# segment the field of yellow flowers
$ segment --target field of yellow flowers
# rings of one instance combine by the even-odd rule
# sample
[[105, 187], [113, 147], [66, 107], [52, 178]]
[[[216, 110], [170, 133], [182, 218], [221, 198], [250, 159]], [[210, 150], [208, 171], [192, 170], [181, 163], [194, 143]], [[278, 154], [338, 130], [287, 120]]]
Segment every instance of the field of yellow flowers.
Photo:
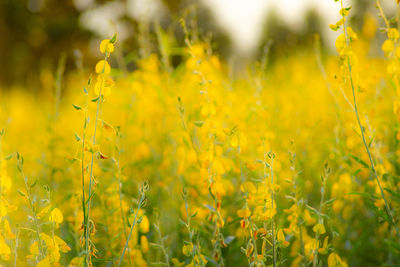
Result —
[[[0, 91], [0, 261], [2, 266], [289, 266], [400, 266], [400, 128], [400, 36], [395, 24], [384, 16], [378, 0], [379, 17], [367, 17], [359, 30], [353, 30], [347, 20], [351, 7], [341, 6], [342, 19], [329, 27], [340, 34], [335, 43], [337, 53], [333, 55], [322, 54], [317, 36], [315, 46], [283, 57], [267, 68], [266, 57], [250, 66], [244, 76], [236, 77], [206, 42], [194, 41], [189, 28], [181, 21], [185, 36], [185, 59], [177, 68], [171, 68], [166, 52], [137, 60], [137, 70], [125, 74], [110, 63], [118, 47], [117, 36], [104, 40], [98, 45], [102, 56], [97, 64], [88, 70], [77, 60], [77, 70], [69, 76], [63, 76], [64, 57], [55, 72], [42, 74], [43, 90], [36, 94], [18, 88]], [[369, 54], [377, 34], [386, 40], [380, 45], [385, 57]], [[379, 24], [385, 24], [382, 32], [377, 31]]]

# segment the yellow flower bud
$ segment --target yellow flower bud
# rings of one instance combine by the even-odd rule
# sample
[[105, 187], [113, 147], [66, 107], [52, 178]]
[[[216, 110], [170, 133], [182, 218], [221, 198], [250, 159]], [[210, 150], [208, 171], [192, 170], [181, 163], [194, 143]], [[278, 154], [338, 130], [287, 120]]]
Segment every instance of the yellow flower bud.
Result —
[[284, 247], [288, 247], [290, 243], [287, 241], [286, 240], [283, 232], [282, 229], [280, 229], [277, 234], [277, 239]]
[[386, 53], [392, 52], [394, 50], [395, 46], [393, 41], [388, 39], [387, 41], [386, 39], [382, 46], [382, 51], [384, 51]]
[[58, 224], [62, 223], [63, 219], [63, 216], [61, 212], [58, 208], [54, 208], [51, 212], [49, 216], [49, 221], [53, 222], [57, 224]]
[[185, 245], [184, 245], [182, 249], [182, 253], [187, 256], [190, 256], [193, 250], [193, 243], [189, 243]]
[[141, 222], [140, 223], [140, 231], [143, 233], [147, 233], [149, 232], [149, 228], [150, 226], [149, 221], [147, 217], [148, 216], [143, 216], [143, 218]]
[[99, 74], [101, 73], [108, 74], [106, 75], [110, 74], [111, 68], [108, 62], [104, 60], [102, 60], [97, 63], [95, 68], [95, 72]]
[[326, 232], [325, 228], [323, 224], [317, 223], [319, 224], [317, 224], [313, 227], [313, 231], [316, 233], [320, 234], [324, 234]]
[[251, 215], [251, 211], [247, 208], [243, 209], [241, 209], [237, 211], [237, 215], [242, 218], [246, 218], [250, 216]]
[[387, 35], [389, 39], [391, 39], [395, 41], [399, 38], [399, 33], [397, 29], [395, 28], [392, 28], [388, 29]]
[[114, 46], [110, 41], [109, 39], [106, 39], [102, 41], [100, 45], [100, 52], [103, 53], [112, 53], [114, 50]]
[[140, 239], [140, 241], [141, 249], [143, 253], [147, 253], [149, 249], [149, 245], [148, 240], [146, 236], [142, 235]]

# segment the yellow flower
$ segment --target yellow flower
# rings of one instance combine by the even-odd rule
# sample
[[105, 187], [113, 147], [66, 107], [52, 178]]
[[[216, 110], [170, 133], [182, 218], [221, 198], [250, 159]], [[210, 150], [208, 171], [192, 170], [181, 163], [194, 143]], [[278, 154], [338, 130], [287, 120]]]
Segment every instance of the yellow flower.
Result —
[[237, 211], [237, 215], [242, 218], [247, 218], [251, 215], [251, 211], [247, 208], [243, 209], [241, 209]]
[[341, 259], [340, 256], [335, 253], [331, 253], [328, 258], [328, 267], [346, 267], [348, 266], [346, 262]]
[[145, 215], [144, 215], [141, 222], [140, 223], [140, 232], [144, 233], [148, 233], [149, 231], [150, 224], [149, 223], [148, 217]]
[[36, 267], [51, 267], [50, 260], [49, 261], [49, 256], [45, 257], [44, 259], [37, 263]]
[[84, 259], [81, 255], [81, 257], [76, 257], [71, 260], [68, 265], [70, 267], [81, 267], [84, 263]]
[[346, 45], [347, 45], [346, 42], [346, 38], [344, 34], [340, 34], [335, 42], [335, 45], [337, 50], [340, 55], [343, 55], [345, 51]]
[[395, 41], [399, 38], [399, 33], [397, 29], [395, 28], [392, 28], [388, 29], [387, 35], [389, 39], [391, 39]]
[[309, 211], [306, 208], [304, 211], [304, 220], [308, 226], [315, 224], [316, 220], [316, 219], [311, 216]]
[[187, 256], [190, 256], [192, 252], [194, 247], [193, 244], [194, 243], [189, 243], [185, 245], [184, 245], [182, 249], [182, 253]]
[[[172, 258], [171, 261], [173, 264], [173, 266], [178, 267], [184, 266], [185, 264], [184, 262], [180, 262], [177, 258]], [[188, 266], [190, 265], [185, 265]]]
[[143, 253], [147, 253], [149, 249], [149, 245], [148, 240], [146, 236], [142, 235], [140, 239], [140, 241], [141, 249]]
[[102, 41], [100, 45], [100, 52], [103, 53], [112, 53], [114, 50], [114, 46], [112, 42], [111, 44], [109, 39], [106, 39]]
[[16, 237], [15, 235], [11, 230], [8, 220], [4, 220], [4, 224], [5, 236], [7, 239], [15, 239]]
[[103, 74], [99, 74], [97, 81], [94, 88], [94, 91], [96, 95], [99, 95], [101, 89], [101, 94], [105, 96], [109, 95], [111, 93], [111, 89], [114, 85], [114, 81], [107, 75]]
[[31, 255], [28, 256], [28, 258], [32, 258], [37, 256], [39, 253], [39, 251], [38, 242], [36, 241], [30, 245], [29, 250], [29, 251]]
[[3, 258], [7, 260], [8, 259], [11, 252], [10, 248], [9, 247], [5, 242], [2, 236], [0, 236], [0, 254]]
[[348, 37], [349, 37], [350, 41], [354, 41], [358, 39], [358, 38], [357, 34], [353, 31], [351, 27], [347, 27], [346, 29]]
[[388, 39], [387, 41], [386, 39], [382, 46], [382, 51], [386, 52], [384, 53], [389, 53], [393, 51], [395, 47], [394, 43], [393, 41]]
[[318, 253], [319, 253], [324, 255], [328, 253], [328, 241], [329, 237], [327, 237], [329, 236], [325, 237], [323, 245], [323, 247], [318, 249]]
[[10, 190], [12, 183], [10, 178], [6, 173], [5, 171], [1, 171], [0, 169], [0, 180], [1, 188], [4, 192], [5, 193]]
[[61, 252], [66, 253], [72, 249], [66, 244], [66, 242], [59, 237], [55, 235], [54, 236], [54, 240], [58, 246]]
[[317, 224], [313, 227], [313, 231], [316, 233], [320, 234], [324, 234], [326, 232], [325, 228], [323, 224], [317, 223], [319, 224]]
[[286, 240], [283, 232], [282, 229], [280, 229], [277, 234], [277, 238], [280, 243], [281, 241], [281, 243], [284, 247], [288, 247], [290, 243], [287, 241]]
[[233, 148], [237, 148], [239, 145], [242, 149], [246, 144], [247, 142], [247, 140], [243, 133], [239, 133], [241, 134], [235, 134], [231, 139], [231, 145]]
[[99, 74], [102, 73], [107, 75], [110, 74], [111, 70], [111, 68], [108, 62], [104, 60], [100, 60], [96, 65], [95, 70], [95, 72]]
[[255, 194], [257, 190], [255, 186], [252, 182], [247, 181], [246, 183], [245, 181], [245, 183], [241, 185], [241, 188], [242, 192], [247, 192], [251, 194]]
[[318, 240], [314, 239], [313, 237], [312, 239], [310, 239], [306, 242], [305, 243], [304, 247], [307, 252], [307, 254], [309, 254], [318, 249], [319, 245], [319, 244]]
[[49, 221], [50, 221], [56, 224], [57, 225], [61, 223], [62, 223], [63, 219], [63, 216], [61, 212], [58, 208], [54, 208], [51, 212], [49, 216]]
[[234, 135], [231, 139], [231, 146], [235, 148], [239, 145], [239, 139], [237, 135]]
[[47, 215], [51, 207], [51, 205], [48, 205], [42, 209], [37, 215], [37, 216], [39, 219]]

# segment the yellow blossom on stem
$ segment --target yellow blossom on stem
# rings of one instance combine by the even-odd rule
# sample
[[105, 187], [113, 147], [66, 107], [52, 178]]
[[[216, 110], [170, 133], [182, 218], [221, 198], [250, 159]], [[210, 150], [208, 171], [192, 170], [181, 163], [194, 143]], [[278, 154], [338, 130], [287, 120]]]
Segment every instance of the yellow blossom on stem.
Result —
[[114, 47], [113, 43], [111, 43], [109, 39], [104, 39], [100, 44], [100, 52], [103, 53], [112, 53], [114, 51]]
[[281, 241], [282, 246], [284, 247], [288, 247], [290, 243], [287, 241], [286, 240], [283, 232], [282, 229], [280, 229], [277, 234], [277, 239], [280, 243]]
[[96, 65], [95, 70], [95, 72], [99, 74], [102, 73], [107, 75], [110, 74], [111, 70], [111, 68], [108, 62], [104, 60], [100, 60]]
[[61, 212], [58, 208], [54, 208], [51, 212], [49, 216], [49, 221], [53, 222], [54, 223], [58, 226], [63, 220], [63, 216]]
[[237, 215], [242, 218], [247, 218], [251, 215], [251, 211], [247, 208], [243, 209], [241, 209], [237, 211]]
[[323, 224], [317, 223], [319, 224], [317, 224], [313, 227], [313, 231], [318, 234], [324, 234], [326, 232], [325, 228]]

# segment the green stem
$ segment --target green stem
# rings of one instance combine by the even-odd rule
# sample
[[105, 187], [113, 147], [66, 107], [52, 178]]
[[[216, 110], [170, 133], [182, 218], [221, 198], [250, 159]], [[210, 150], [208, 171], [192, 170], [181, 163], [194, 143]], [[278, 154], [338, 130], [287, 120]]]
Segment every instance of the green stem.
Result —
[[134, 227], [136, 224], [137, 220], [137, 216], [143, 202], [145, 197], [144, 193], [142, 193], [139, 202], [137, 209], [135, 213], [134, 221], [133, 222], [131, 226], [129, 235], [126, 241], [124, 248], [117, 266], [118, 267], [121, 265], [125, 252], [128, 247], [130, 238], [131, 238]]
[[[272, 240], [273, 258], [273, 267], [276, 267], [276, 253], [275, 234], [274, 219], [272, 216], [272, 224], [271, 228], [272, 232]], [[273, 184], [274, 180], [273, 173], [273, 161], [274, 155], [272, 155], [271, 160], [270, 166], [271, 180], [271, 208], [273, 212], [274, 206], [274, 191]]]
[[[89, 245], [89, 241], [90, 223], [89, 224], [90, 216], [90, 210], [92, 195], [93, 172], [94, 158], [95, 153], [93, 151], [92, 154], [90, 167], [89, 186], [87, 205], [87, 209], [85, 223], [85, 249], [86, 257], [85, 266], [88, 266], [90, 261]], [[94, 131], [92, 139], [92, 142], [93, 148], [96, 144], [96, 136], [98, 121], [99, 114], [100, 108], [100, 104], [102, 100], [102, 92], [104, 80], [104, 78], [103, 77], [100, 86], [99, 94], [99, 98], [97, 101], [97, 105], [95, 121]], [[105, 54], [104, 63], [103, 69], [101, 74], [104, 74], [104, 72], [108, 55], [107, 51]]]
[[[364, 132], [364, 128], [361, 123], [361, 121], [359, 115], [357, 103], [355, 93], [354, 85], [352, 77], [352, 67], [350, 61], [349, 56], [346, 56], [346, 59], [349, 71], [349, 76], [352, 92], [354, 106], [354, 110], [358, 124], [358, 125], [360, 129], [362, 140], [369, 158], [371, 168], [374, 175], [376, 181], [380, 190], [381, 195], [384, 202], [386, 212], [390, 219], [390, 223], [393, 224], [395, 230], [398, 237], [399, 236], [400, 237], [399, 231], [397, 227], [391, 212], [387, 201], [379, 178], [375, 168], [374, 162], [371, 155], [365, 136]], [[344, 32], [346, 39], [348, 43], [348, 39], [346, 27], [345, 22], [344, 24]], [[343, 1], [341, 1], [341, 5], [343, 9]], [[377, 6], [380, 7], [380, 5]]]

